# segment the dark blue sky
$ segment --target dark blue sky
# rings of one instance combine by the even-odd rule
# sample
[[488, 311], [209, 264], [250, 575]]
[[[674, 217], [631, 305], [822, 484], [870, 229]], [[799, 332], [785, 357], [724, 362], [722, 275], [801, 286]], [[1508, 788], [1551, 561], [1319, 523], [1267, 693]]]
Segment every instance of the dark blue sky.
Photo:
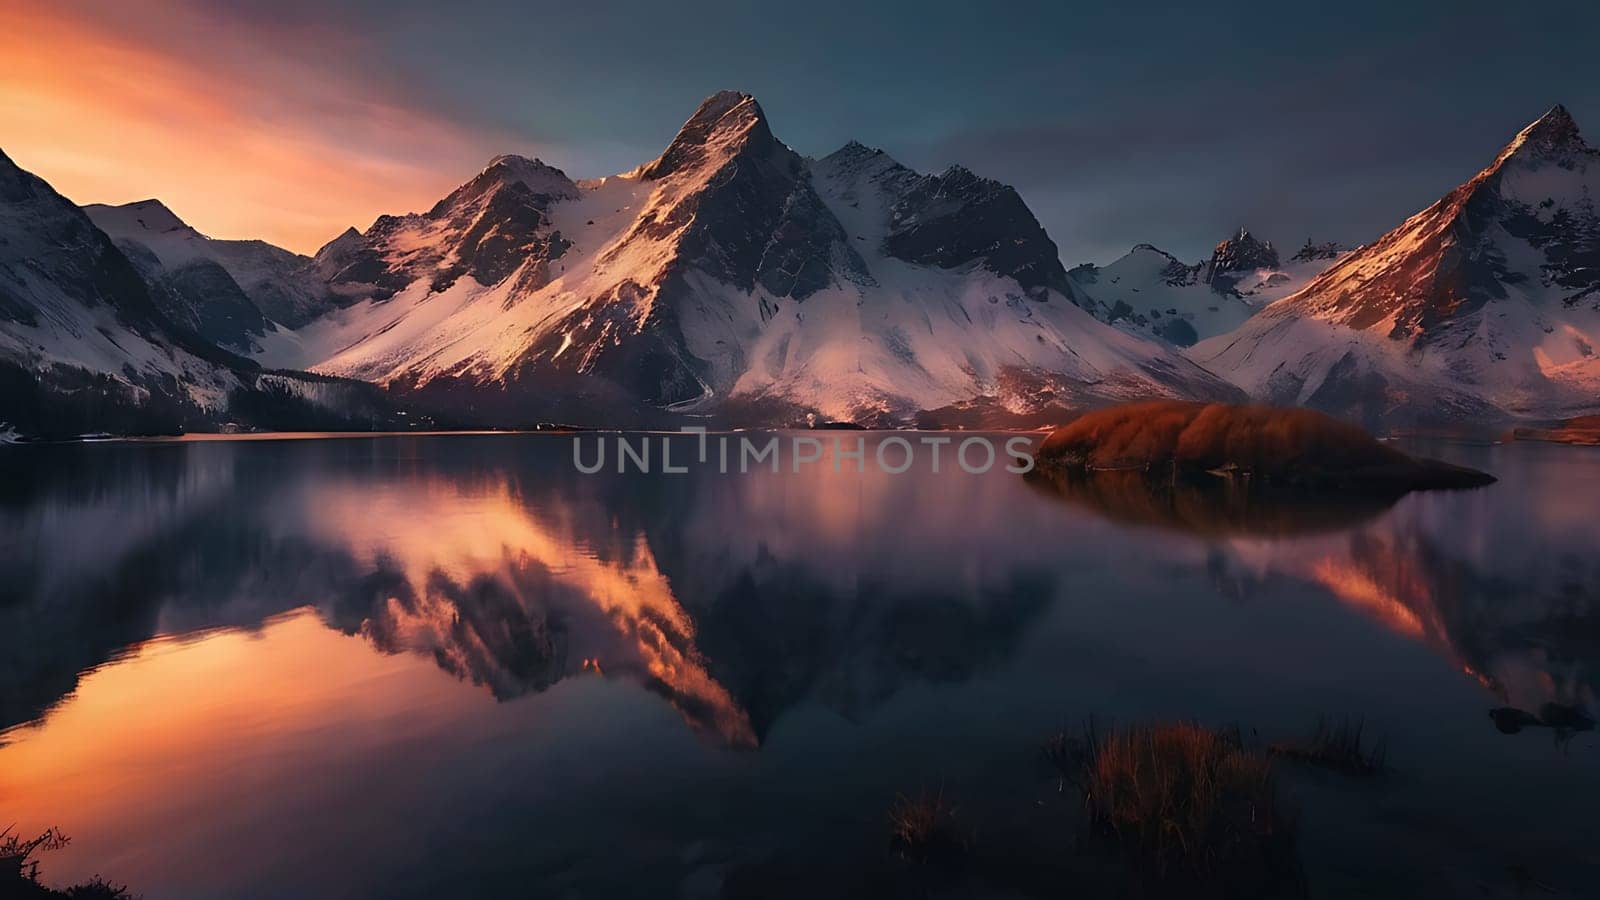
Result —
[[1312, 237], [1354, 242], [1372, 238], [1483, 167], [1506, 138], [1558, 101], [1600, 135], [1600, 3], [1411, 3], [1239, 4], [893, 3], [561, 2], [367, 0], [333, 5], [307, 0], [179, 0], [235, 33], [256, 31], [288, 58], [319, 67], [344, 58], [340, 77], [377, 79], [408, 110], [471, 135], [471, 150], [535, 152], [580, 178], [628, 169], [658, 152], [700, 99], [719, 88], [749, 90], [761, 100], [779, 137], [803, 153], [821, 156], [854, 137], [924, 171], [957, 162], [1018, 187], [1062, 249], [1063, 261], [1107, 260], [1143, 240], [1193, 259], [1241, 223], [1284, 245]]

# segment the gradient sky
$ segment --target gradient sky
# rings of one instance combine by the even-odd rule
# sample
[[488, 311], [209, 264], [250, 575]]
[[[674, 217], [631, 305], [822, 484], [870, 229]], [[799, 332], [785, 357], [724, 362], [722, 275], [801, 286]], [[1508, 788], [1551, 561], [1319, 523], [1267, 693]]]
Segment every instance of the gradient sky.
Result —
[[626, 170], [657, 154], [698, 101], [718, 88], [749, 90], [762, 102], [779, 137], [801, 152], [821, 156], [854, 137], [924, 171], [956, 163], [1017, 186], [1061, 248], [1064, 262], [1108, 261], [1141, 241], [1196, 260], [1241, 223], [1285, 246], [1314, 238], [1368, 241], [1480, 169], [1515, 131], [1558, 101], [1600, 136], [1600, 3], [1340, 2], [1298, 11], [1295, 4], [833, 2], [544, 2], [388, 0], [0, 0], [0, 149], [79, 203], [160, 198], [197, 228], [216, 237], [259, 237], [308, 253], [350, 224], [365, 228], [377, 215], [425, 208], [501, 151], [537, 155], [580, 178]]

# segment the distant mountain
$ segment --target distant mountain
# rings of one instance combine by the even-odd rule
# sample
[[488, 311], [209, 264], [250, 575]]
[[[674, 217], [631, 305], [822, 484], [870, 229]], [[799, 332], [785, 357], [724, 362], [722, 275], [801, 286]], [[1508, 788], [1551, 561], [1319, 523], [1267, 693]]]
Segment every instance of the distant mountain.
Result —
[[315, 265], [344, 305], [259, 352], [262, 361], [354, 377], [500, 419], [558, 418], [596, 423], [677, 411], [721, 415], [745, 421], [792, 421], [808, 413], [832, 419], [902, 424], [927, 409], [976, 408], [1016, 413], [1137, 396], [1237, 397], [1233, 388], [1174, 352], [1103, 325], [1072, 302], [1073, 289], [1053, 243], [1014, 190], [956, 167], [936, 176], [916, 173], [855, 142], [821, 160], [805, 159], [775, 138], [760, 106], [748, 95], [725, 91], [704, 101], [658, 158], [622, 175], [577, 184], [541, 161], [502, 156], [426, 213], [380, 218], [366, 233], [347, 232], [317, 254]]
[[259, 240], [221, 240], [207, 237], [187, 224], [158, 200], [153, 199], [117, 206], [93, 204], [83, 208], [93, 222], [119, 245], [156, 289], [158, 301], [174, 320], [190, 325], [207, 338], [242, 351], [253, 350], [256, 340], [272, 331], [272, 321], [294, 328], [334, 306], [310, 259]]
[[1240, 281], [1247, 281], [1256, 272], [1263, 270], [1276, 270], [1280, 264], [1279, 255], [1271, 242], [1258, 239], [1242, 226], [1236, 235], [1217, 244], [1210, 261], [1205, 265], [1203, 281], [1219, 293], [1233, 293]]
[[206, 340], [191, 327], [171, 320], [137, 268], [83, 211], [0, 152], [0, 435], [63, 436], [88, 432], [143, 433], [213, 428], [234, 419], [278, 427], [322, 427], [347, 420], [340, 410], [372, 413], [384, 406], [368, 387], [300, 373], [273, 373]]
[[1259, 240], [1243, 227], [1235, 236], [1219, 243], [1208, 260], [1189, 264], [1149, 244], [1136, 245], [1128, 254], [1107, 266], [1081, 265], [1068, 272], [1077, 301], [1103, 321], [1144, 336], [1151, 336], [1178, 346], [1189, 346], [1200, 340], [1233, 330], [1264, 306], [1303, 287], [1346, 251], [1336, 243], [1314, 244], [1310, 241], [1285, 264], [1271, 242]]
[[1564, 416], [1600, 407], [1600, 361], [1593, 347], [1600, 334], [1600, 153], [1586, 145], [1567, 111], [1557, 106], [1516, 135], [1483, 171], [1373, 243], [1340, 260], [1301, 291], [1266, 308], [1234, 332], [1198, 343], [1190, 357], [1231, 379], [1257, 397], [1277, 403], [1305, 404], [1374, 424], [1439, 423]]

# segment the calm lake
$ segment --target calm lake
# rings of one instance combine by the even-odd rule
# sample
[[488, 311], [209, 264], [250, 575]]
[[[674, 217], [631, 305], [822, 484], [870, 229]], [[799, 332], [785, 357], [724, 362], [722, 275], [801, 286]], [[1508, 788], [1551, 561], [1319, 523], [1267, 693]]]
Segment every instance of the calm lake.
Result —
[[153, 900], [168, 898], [849, 895], [888, 852], [888, 812], [897, 795], [942, 789], [981, 845], [1068, 847], [1076, 802], [1039, 758], [1044, 739], [1086, 721], [1234, 723], [1260, 746], [1307, 734], [1321, 716], [1364, 721], [1367, 734], [1387, 738], [1387, 775], [1362, 779], [1281, 762], [1282, 789], [1301, 811], [1300, 852], [1313, 896], [1589, 896], [1600, 870], [1594, 826], [1600, 779], [1598, 735], [1539, 726], [1502, 734], [1491, 708], [1580, 707], [1593, 716], [1600, 682], [1600, 450], [1540, 444], [1427, 444], [1424, 453], [1493, 472], [1501, 481], [1480, 491], [1412, 495], [1388, 507], [1253, 506], [1216, 497], [1149, 494], [1126, 482], [1079, 490], [1004, 473], [933, 472], [925, 455], [905, 475], [816, 464], [798, 472], [577, 475], [569, 434], [144, 442], [0, 447], [0, 827], [61, 827], [72, 844], [40, 856], [44, 881], [61, 886], [100, 873]]

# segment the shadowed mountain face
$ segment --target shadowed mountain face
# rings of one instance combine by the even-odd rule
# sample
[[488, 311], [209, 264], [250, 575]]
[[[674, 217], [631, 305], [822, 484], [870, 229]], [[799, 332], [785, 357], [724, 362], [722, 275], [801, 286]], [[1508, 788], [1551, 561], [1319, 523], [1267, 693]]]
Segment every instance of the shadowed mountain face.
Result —
[[173, 322], [188, 328], [206, 340], [239, 353], [259, 349], [258, 341], [272, 326], [224, 267], [209, 259], [200, 258], [168, 270], [155, 255], [140, 244], [125, 242], [119, 246], [144, 279], [158, 307]]
[[332, 301], [308, 258], [258, 240], [220, 240], [207, 237], [187, 224], [158, 200], [152, 199], [116, 206], [94, 203], [83, 208], [89, 218], [135, 261], [171, 319], [192, 327], [208, 339], [246, 353], [259, 349], [258, 339], [268, 332], [267, 320], [295, 327], [331, 309]]
[[137, 270], [84, 213], [43, 182], [0, 154], [0, 381], [4, 381], [0, 419], [22, 432], [56, 434], [109, 429], [173, 428], [206, 420], [205, 401], [240, 386], [240, 371], [254, 369], [250, 363], [219, 350], [193, 332], [169, 320]]
[[682, 184], [681, 201], [662, 208], [660, 215], [637, 222], [631, 237], [663, 241], [679, 235], [678, 262], [748, 292], [759, 284], [776, 297], [792, 297], [800, 301], [835, 282], [835, 257], [844, 276], [857, 280], [866, 277], [860, 258], [846, 245], [844, 231], [812, 188], [804, 159], [773, 136], [765, 115], [752, 96], [725, 91], [708, 98], [687, 121], [660, 158], [640, 168], [638, 177], [653, 182], [674, 181]]
[[91, 433], [144, 434], [216, 429], [229, 422], [275, 428], [369, 427], [394, 421], [389, 405], [372, 386], [294, 372], [270, 372], [216, 343], [252, 348], [269, 326], [227, 267], [194, 249], [208, 242], [157, 204], [146, 203], [96, 211], [121, 223], [128, 215], [154, 224], [146, 241], [115, 243], [86, 213], [0, 153], [0, 440], [14, 436], [59, 438]]
[[895, 258], [949, 269], [978, 260], [988, 269], [1012, 278], [1035, 300], [1048, 301], [1052, 292], [1067, 297], [1072, 296], [1057, 249], [1014, 189], [955, 165], [943, 174], [915, 177], [903, 183], [904, 193], [891, 205], [891, 226], [884, 247]]

